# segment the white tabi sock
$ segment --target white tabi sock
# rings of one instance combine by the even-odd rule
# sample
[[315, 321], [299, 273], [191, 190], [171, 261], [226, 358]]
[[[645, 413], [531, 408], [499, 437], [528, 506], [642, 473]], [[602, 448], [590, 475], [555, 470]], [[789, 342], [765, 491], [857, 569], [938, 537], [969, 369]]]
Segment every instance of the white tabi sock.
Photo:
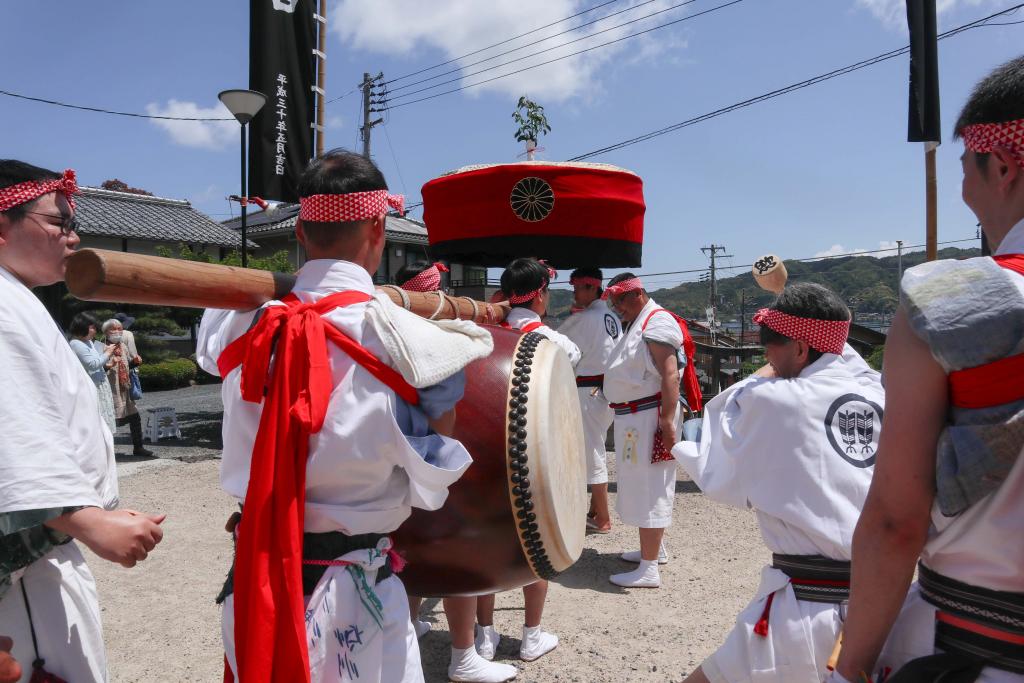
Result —
[[633, 571], [610, 576], [609, 580], [614, 584], [625, 587], [652, 588], [660, 587], [660, 575], [657, 561], [641, 560], [637, 569]]
[[[641, 560], [641, 555], [640, 551], [628, 551], [621, 554], [620, 558], [629, 562], [639, 563]], [[668, 563], [669, 557], [665, 548], [664, 543], [662, 543], [659, 548], [658, 563], [663, 565]]]
[[463, 649], [451, 648], [451, 659], [448, 671], [449, 680], [461, 683], [501, 683], [515, 678], [518, 672], [514, 666], [488, 661], [480, 657], [473, 646]]
[[553, 650], [558, 644], [558, 637], [555, 635], [542, 630], [540, 626], [528, 627], [524, 625], [520, 653], [520, 658], [526, 661], [533, 661]]
[[412, 621], [417, 638], [422, 638], [426, 633], [430, 631], [432, 627], [431, 623], [422, 620], [416, 619]]
[[500, 639], [500, 635], [492, 625], [486, 626], [475, 625], [475, 646], [477, 651], [480, 656], [489, 661], [494, 658]]

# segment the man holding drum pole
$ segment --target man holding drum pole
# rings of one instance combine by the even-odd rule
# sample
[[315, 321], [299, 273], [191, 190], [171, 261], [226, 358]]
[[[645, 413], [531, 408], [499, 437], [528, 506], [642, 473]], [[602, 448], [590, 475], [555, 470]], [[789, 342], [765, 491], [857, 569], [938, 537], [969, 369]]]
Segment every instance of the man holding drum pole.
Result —
[[560, 326], [559, 331], [576, 344], [581, 353], [581, 359], [576, 368], [576, 381], [581, 408], [588, 470], [587, 481], [591, 488], [592, 497], [586, 527], [595, 533], [604, 534], [610, 531], [611, 523], [608, 499], [608, 478], [606, 444], [607, 433], [614, 415], [602, 390], [605, 368], [621, 332], [620, 322], [615, 314], [611, 312], [602, 296], [603, 272], [597, 267], [580, 267], [571, 273], [570, 282], [573, 287], [575, 312]]
[[311, 162], [299, 180], [300, 211], [295, 233], [310, 258], [298, 274], [292, 293], [253, 312], [206, 310], [200, 330], [197, 357], [204, 369], [224, 377], [224, 448], [221, 476], [223, 487], [244, 505], [237, 529], [236, 561], [223, 594], [223, 635], [229, 668], [242, 682], [342, 681], [410, 682], [424, 679], [403, 583], [395, 575], [403, 566], [388, 537], [409, 515], [412, 506], [433, 510], [444, 505], [448, 488], [471, 463], [463, 444], [444, 436], [454, 426], [454, 407], [463, 393], [465, 365], [494, 349], [489, 333], [471, 324], [435, 324], [402, 309], [374, 290], [372, 278], [384, 251], [388, 207], [400, 208], [403, 199], [389, 194], [382, 174], [367, 158], [336, 149]]
[[664, 531], [671, 523], [675, 492], [676, 464], [669, 451], [677, 439], [681, 422], [680, 365], [683, 369], [684, 405], [695, 411], [701, 408], [701, 395], [693, 364], [694, 347], [684, 321], [660, 306], [648, 296], [640, 279], [631, 273], [623, 273], [611, 279], [604, 293], [623, 322], [623, 332], [611, 355], [604, 377], [604, 391], [615, 414], [616, 473], [618, 486], [616, 509], [623, 522], [639, 528], [640, 551], [623, 553], [622, 559], [640, 564], [636, 570], [610, 576], [610, 581], [618, 586], [652, 588], [660, 587], [659, 565], [668, 561], [662, 542]]

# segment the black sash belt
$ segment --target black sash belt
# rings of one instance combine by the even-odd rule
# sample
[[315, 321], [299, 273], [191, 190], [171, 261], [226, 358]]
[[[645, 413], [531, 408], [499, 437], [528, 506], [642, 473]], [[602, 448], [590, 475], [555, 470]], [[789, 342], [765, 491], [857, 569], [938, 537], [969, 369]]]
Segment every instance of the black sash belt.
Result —
[[610, 403], [609, 407], [613, 409], [616, 415], [622, 415], [631, 414], [660, 407], [661, 401], [661, 393], [622, 403]]
[[[1024, 675], [1024, 594], [982, 588], [948, 578], [919, 563], [918, 582], [922, 597], [937, 608], [936, 619], [935, 646], [946, 653], [947, 658], [976, 664], [971, 668], [979, 673], [983, 665]], [[933, 658], [922, 658], [906, 665], [912, 667]], [[965, 677], [964, 682], [976, 679]]]
[[791, 555], [773, 554], [772, 566], [780, 570], [788, 576], [795, 595], [799, 601], [839, 604], [849, 600], [850, 573], [850, 562], [836, 560], [816, 555]]
[[591, 376], [576, 376], [576, 387], [593, 387], [602, 388], [603, 386], [604, 375], [595, 375]]
[[[378, 542], [388, 534], [375, 533], [356, 535], [346, 535], [340, 532], [329, 532], [325, 533], [303, 533], [303, 551], [302, 556], [304, 560], [333, 560], [355, 550], [375, 548]], [[327, 566], [302, 564], [303, 595], [311, 595], [316, 585], [329, 567]], [[216, 600], [217, 604], [221, 604], [227, 596], [233, 594], [234, 559], [222, 589]], [[379, 583], [394, 573], [389, 559], [384, 565], [377, 570], [375, 583]]]

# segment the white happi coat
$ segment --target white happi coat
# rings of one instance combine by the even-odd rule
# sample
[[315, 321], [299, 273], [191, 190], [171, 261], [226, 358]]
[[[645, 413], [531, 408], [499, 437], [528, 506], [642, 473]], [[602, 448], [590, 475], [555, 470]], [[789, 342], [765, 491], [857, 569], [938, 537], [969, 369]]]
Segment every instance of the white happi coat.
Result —
[[[819, 555], [837, 560], [850, 561], [853, 533], [870, 485], [884, 408], [884, 394], [879, 375], [847, 344], [842, 355], [825, 354], [793, 379], [751, 377], [728, 388], [705, 405], [700, 442], [679, 442], [672, 452], [707, 497], [730, 506], [753, 509], [766, 545], [771, 552], [789, 555]], [[784, 572], [766, 565], [754, 598], [737, 618], [735, 627], [719, 650], [701, 665], [710, 683], [820, 683], [842, 623], [839, 605], [797, 600]], [[752, 632], [773, 593], [767, 638]]]
[[[545, 337], [553, 342], [566, 353], [574, 369], [580, 361], [581, 357], [580, 350], [575, 343], [566, 336], [554, 330], [545, 324], [542, 324], [533, 331]], [[509, 328], [519, 330], [531, 323], [541, 322], [541, 317], [535, 312], [527, 308], [516, 307], [510, 309], [505, 321]]]
[[[0, 513], [85, 506], [113, 509], [118, 504], [118, 489], [112, 436], [100, 413], [95, 385], [38, 298], [9, 272], [0, 267], [0, 382], [6, 389], [0, 396]], [[0, 602], [0, 634], [14, 638], [13, 656], [22, 664], [24, 682], [31, 677], [34, 655], [28, 619], [19, 581], [23, 583], [28, 594], [41, 657], [45, 658], [47, 670], [73, 682], [107, 681], [107, 670], [95, 581], [74, 541], [57, 547], [13, 577], [13, 584]]]
[[[659, 409], [653, 408], [641, 412], [614, 416], [614, 438], [616, 450], [616, 473], [618, 488], [615, 508], [624, 523], [642, 528], [665, 528], [671, 525], [675, 493], [676, 467], [672, 460], [651, 464], [651, 458], [655, 434], [657, 430]], [[661, 307], [651, 298], [633, 322], [625, 329], [614, 347], [605, 373], [604, 393], [610, 403], [623, 403], [651, 396], [660, 392], [662, 379], [649, 350], [647, 342], [661, 343], [676, 349], [677, 354], [682, 347], [683, 335], [677, 321], [667, 313], [659, 313], [650, 318], [645, 330], [642, 326], [652, 312]], [[682, 406], [677, 409], [677, 433], [662, 438], [667, 447], [678, 438]]]
[[[472, 462], [461, 442], [444, 437], [444, 447], [428, 463], [414, 450], [396, 422], [396, 394], [328, 340], [328, 350], [334, 385], [322, 430], [311, 436], [306, 469], [305, 532], [340, 531], [349, 535], [393, 532], [410, 515], [411, 507], [438, 510], [447, 499], [447, 489]], [[306, 621], [312, 681], [377, 681], [385, 683], [423, 680], [417, 641], [409, 617], [406, 591], [396, 575], [372, 587], [382, 605], [382, 626], [361, 603], [359, 588], [349, 572], [334, 566], [327, 571], [307, 601], [313, 614]], [[242, 401], [240, 390], [241, 368], [237, 368], [224, 378], [222, 393], [224, 402], [222, 487], [243, 503], [248, 485], [251, 457], [263, 405]], [[352, 290], [373, 294], [375, 288], [369, 274], [361, 267], [345, 261], [311, 260], [298, 273], [293, 293], [303, 302], [315, 301], [337, 291]], [[249, 328], [255, 313], [209, 310], [203, 315], [196, 358], [206, 371], [217, 374], [216, 360], [227, 345]], [[326, 313], [323, 317], [386, 363], [395, 365], [374, 329], [365, 319], [367, 303], [358, 303]], [[233, 594], [224, 603], [222, 630], [229, 664], [235, 669]], [[384, 560], [364, 550], [345, 555], [347, 561], [359, 561], [371, 578]]]
[[[581, 359], [575, 369], [577, 376], [594, 376], [603, 375], [616, 342], [621, 335], [621, 322], [602, 299], [597, 299], [583, 310], [573, 314], [560, 326], [559, 331], [570, 339], [580, 349]], [[608, 430], [611, 425], [614, 415], [602, 390], [595, 387], [577, 387], [582, 414], [588, 469], [588, 484], [602, 484], [608, 481], [605, 443]]]
[[[944, 517], [936, 503], [933, 507], [929, 537], [920, 559], [928, 567], [944, 576], [976, 586], [1001, 591], [1024, 593], [1024, 494], [1024, 452], [1000, 487], [955, 517]], [[896, 670], [909, 660], [935, 653], [934, 641], [935, 607], [923, 599], [916, 582], [912, 586], [879, 660], [879, 666], [888, 666]], [[994, 254], [1024, 253], [1024, 221], [1019, 221], [1004, 239]], [[1023, 683], [1024, 675], [988, 667], [976, 681], [980, 683]], [[1024, 276], [1006, 268], [1006, 272], [1024, 296]], [[926, 269], [918, 271], [926, 277]]]

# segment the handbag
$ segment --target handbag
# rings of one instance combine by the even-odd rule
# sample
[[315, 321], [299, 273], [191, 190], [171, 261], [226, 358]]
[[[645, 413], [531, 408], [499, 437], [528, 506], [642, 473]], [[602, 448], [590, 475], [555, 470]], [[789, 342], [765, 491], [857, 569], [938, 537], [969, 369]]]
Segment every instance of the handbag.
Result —
[[143, 395], [140, 379], [137, 368], [129, 368], [129, 397], [134, 401], [141, 399]]

